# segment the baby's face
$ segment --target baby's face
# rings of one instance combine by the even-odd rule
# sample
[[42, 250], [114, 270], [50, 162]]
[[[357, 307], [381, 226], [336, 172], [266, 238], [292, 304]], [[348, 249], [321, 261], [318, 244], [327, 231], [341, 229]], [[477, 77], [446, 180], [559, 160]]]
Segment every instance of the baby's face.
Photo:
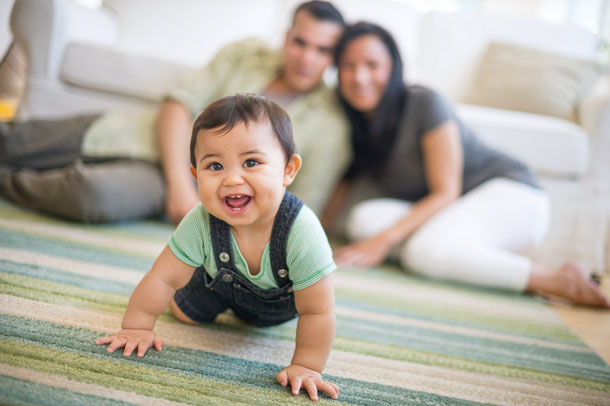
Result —
[[199, 131], [195, 152], [197, 167], [192, 169], [197, 178], [200, 200], [208, 212], [234, 227], [264, 227], [272, 225], [278, 208], [282, 200], [286, 186], [290, 184], [296, 172], [289, 161], [287, 166], [283, 150], [269, 122], [265, 120], [260, 122], [250, 122], [247, 127], [242, 122], [226, 133], [216, 133], [217, 129]]

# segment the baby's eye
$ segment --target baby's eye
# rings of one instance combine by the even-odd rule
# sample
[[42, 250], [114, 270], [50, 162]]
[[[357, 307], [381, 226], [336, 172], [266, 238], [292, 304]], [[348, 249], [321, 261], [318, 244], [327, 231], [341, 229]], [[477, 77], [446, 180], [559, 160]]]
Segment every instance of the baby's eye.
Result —
[[212, 162], [214, 163], [209, 164], [207, 168], [212, 170], [213, 171], [219, 171], [223, 169], [223, 167], [220, 163], [216, 162]]
[[249, 159], [244, 162], [244, 167], [250, 168], [255, 166], [259, 164], [259, 162], [255, 159]]

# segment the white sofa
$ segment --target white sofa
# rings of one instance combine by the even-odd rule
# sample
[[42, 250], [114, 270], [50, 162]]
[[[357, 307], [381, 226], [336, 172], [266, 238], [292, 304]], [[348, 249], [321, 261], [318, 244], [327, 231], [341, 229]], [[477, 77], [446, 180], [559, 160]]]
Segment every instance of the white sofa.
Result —
[[[15, 0], [10, 23], [15, 40], [25, 49], [29, 64], [27, 87], [18, 112], [18, 118], [52, 117], [133, 107], [158, 103], [165, 91], [177, 77], [192, 68], [206, 63], [223, 44], [249, 36], [258, 36], [279, 47], [290, 22], [291, 13], [298, 0], [244, 0], [104, 0], [101, 8], [91, 9], [79, 5], [72, 0]], [[421, 13], [395, 0], [336, 0], [336, 4], [349, 21], [364, 19], [380, 23], [393, 33], [401, 47], [406, 67], [406, 77], [412, 83], [421, 83], [439, 90], [455, 103], [457, 113], [467, 125], [489, 144], [521, 159], [540, 173], [574, 179], [586, 173], [589, 166], [590, 147], [597, 137], [610, 136], [610, 81], [607, 76], [581, 98], [577, 122], [542, 115], [461, 103], [477, 75], [477, 67], [487, 44], [494, 41], [514, 43], [573, 57], [595, 59], [596, 40], [593, 35], [581, 29], [479, 14], [433, 12]], [[334, 73], [330, 71], [328, 79], [334, 80]]]

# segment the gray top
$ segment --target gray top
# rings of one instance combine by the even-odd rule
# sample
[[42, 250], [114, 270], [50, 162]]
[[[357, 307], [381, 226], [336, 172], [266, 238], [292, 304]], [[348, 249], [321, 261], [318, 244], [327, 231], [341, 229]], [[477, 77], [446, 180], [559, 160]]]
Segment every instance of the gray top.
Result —
[[377, 181], [387, 196], [413, 201], [420, 199], [429, 193], [425, 178], [421, 138], [431, 129], [452, 119], [456, 122], [459, 128], [463, 149], [463, 194], [490, 179], [500, 177], [512, 179], [539, 188], [535, 178], [530, 169], [520, 162], [483, 144], [454, 114], [448, 102], [436, 92], [421, 86], [408, 86], [407, 91], [406, 102], [395, 142], [382, 175]]

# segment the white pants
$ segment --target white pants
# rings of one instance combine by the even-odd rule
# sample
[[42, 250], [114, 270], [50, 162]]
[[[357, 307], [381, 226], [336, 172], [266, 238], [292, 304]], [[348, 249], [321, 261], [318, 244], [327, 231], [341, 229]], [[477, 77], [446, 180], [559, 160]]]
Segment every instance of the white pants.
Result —
[[[503, 178], [495, 178], [470, 191], [435, 215], [415, 231], [397, 251], [401, 265], [413, 272], [430, 277], [522, 292], [526, 287], [531, 269], [531, 260], [523, 254], [541, 242], [547, 230], [550, 214], [550, 202], [545, 192], [515, 181]], [[409, 212], [411, 203], [396, 199], [383, 198], [364, 201], [354, 206], [350, 212], [346, 224], [347, 236], [353, 240], [358, 240], [372, 236], [388, 228]]]

